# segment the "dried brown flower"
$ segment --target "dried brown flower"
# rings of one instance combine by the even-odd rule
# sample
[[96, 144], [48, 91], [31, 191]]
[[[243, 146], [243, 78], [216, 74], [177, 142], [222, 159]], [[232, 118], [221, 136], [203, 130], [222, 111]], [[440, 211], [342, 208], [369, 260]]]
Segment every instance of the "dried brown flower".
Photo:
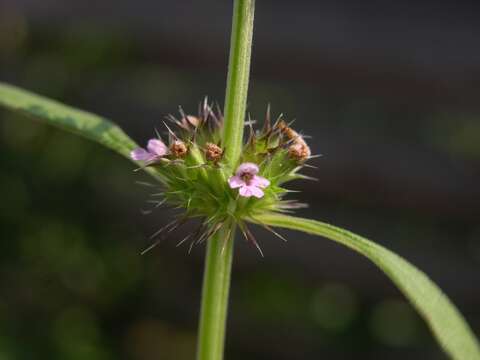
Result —
[[286, 122], [282, 120], [277, 125], [277, 126], [281, 133], [285, 135], [291, 144], [288, 148], [288, 152], [290, 157], [298, 161], [302, 162], [306, 160], [311, 156], [311, 152], [309, 147], [301, 135], [294, 130], [288, 126]]
[[177, 158], [183, 158], [187, 155], [188, 149], [184, 142], [180, 140], [174, 140], [172, 144], [170, 146], [170, 152]]
[[304, 161], [308, 159], [311, 155], [311, 152], [309, 147], [304, 140], [300, 137], [293, 144], [289, 146], [288, 151], [290, 157], [298, 161]]
[[289, 127], [285, 121], [281, 120], [278, 124], [277, 126], [282, 133], [291, 141], [295, 141], [300, 138], [301, 140], [301, 135], [296, 132], [296, 131]]
[[205, 146], [205, 155], [207, 160], [210, 161], [217, 162], [221, 159], [223, 154], [223, 150], [217, 145], [213, 143], [206, 143]]

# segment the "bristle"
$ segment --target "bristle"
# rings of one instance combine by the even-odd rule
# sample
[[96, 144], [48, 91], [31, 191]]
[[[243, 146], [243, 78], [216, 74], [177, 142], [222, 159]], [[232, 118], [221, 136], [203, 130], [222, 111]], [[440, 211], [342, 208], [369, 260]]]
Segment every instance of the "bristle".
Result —
[[158, 129], [154, 128], [155, 133], [157, 137], [157, 138], [161, 140], [161, 136], [159, 132], [158, 133]]
[[173, 115], [169, 114], [166, 117], [165, 115], [165, 119], [170, 122], [181, 128], [185, 129], [183, 130], [188, 130], [182, 122], [175, 118]]
[[222, 256], [223, 255], [228, 241], [231, 241], [230, 238], [232, 231], [232, 226], [229, 226], [228, 229], [228, 231], [225, 237], [224, 236], [221, 252]]
[[152, 200], [147, 200], [146, 202], [148, 203], [155, 204], [154, 208], [157, 208], [164, 204], [167, 200], [167, 198], [165, 198], [160, 201]]
[[163, 118], [168, 121], [169, 121], [174, 124], [177, 124], [177, 120], [172, 114], [168, 114]]
[[266, 134], [270, 132], [271, 130], [271, 111], [270, 102], [269, 104], [268, 102], [265, 116], [264, 125], [262, 131], [262, 133]]
[[287, 239], [274, 230], [272, 228], [265, 224], [261, 224], [264, 228], [272, 233], [279, 238], [285, 242], [287, 242]]
[[178, 140], [178, 137], [176, 135], [165, 122], [163, 122], [169, 133], [175, 140]]
[[295, 123], [296, 119], [295, 117], [294, 119], [293, 119], [289, 122], [287, 124], [288, 127], [290, 127]]
[[283, 113], [281, 113], [277, 118], [273, 126], [273, 128], [278, 128], [278, 126], [280, 122], [281, 120], [282, 122], [283, 117]]
[[160, 243], [162, 239], [160, 239], [158, 240], [142, 251], [140, 254], [143, 255], [150, 251], [154, 248]]
[[168, 229], [166, 236], [163, 236], [141, 252], [141, 255], [143, 255], [151, 250], [155, 247], [161, 242], [166, 240], [173, 231], [177, 229], [182, 225], [188, 220], [188, 217], [184, 216], [183, 215], [180, 219], [176, 219], [163, 227], [151, 236], [150, 239], [151, 239], [157, 236], [162, 232]]
[[264, 257], [263, 251], [262, 250], [253, 234], [250, 231], [246, 225], [245, 228], [247, 235], [248, 236], [250, 237], [250, 241], [254, 244], [257, 249], [262, 257]]
[[186, 119], [187, 117], [187, 116], [183, 109], [181, 105], [178, 106], [178, 111], [181, 117], [181, 119]]
[[[210, 114], [215, 123], [216, 126], [219, 127], [221, 126], [221, 120], [223, 116], [219, 110], [217, 110], [217, 114], [210, 108]], [[216, 103], [217, 109], [219, 109], [218, 103], [217, 105]], [[216, 115], [218, 114], [218, 116]]]
[[295, 209], [308, 208], [308, 204], [304, 203], [297, 202], [296, 200], [292, 200], [288, 201], [282, 201], [278, 206], [279, 209]]
[[172, 221], [158, 230], [149, 237], [149, 239], [152, 239], [159, 235], [161, 233], [168, 228], [173, 225], [179, 220], [176, 219]]
[[258, 243], [253, 235], [245, 224], [245, 223], [240, 222], [239, 225], [241, 231], [247, 242], [252, 242], [259, 252], [262, 257], [264, 257], [263, 251], [261, 249]]
[[190, 234], [185, 237], [179, 242], [176, 245], [176, 247], [179, 247], [180, 246], [192, 236], [193, 235], [192, 233]]
[[248, 118], [249, 120], [245, 123], [246, 125], [248, 124], [250, 130], [249, 137], [249, 138], [246, 145], [248, 148], [248, 146], [253, 147], [255, 146], [256, 138], [255, 132], [253, 128], [253, 122], [250, 117], [250, 114], [248, 114]]
[[202, 232], [205, 227], [202, 223], [201, 225], [199, 225], [192, 238], [192, 239], [191, 243], [189, 247], [188, 254], [190, 254], [193, 247], [196, 243], [198, 240], [198, 239], [202, 234]]
[[222, 121], [224, 117], [223, 112], [218, 102], [217, 101], [215, 105], [218, 116], [219, 114], [219, 119], [222, 119]]
[[140, 181], [135, 181], [135, 184], [147, 187], [156, 187], [159, 185], [157, 184], [153, 184], [148, 182]]
[[319, 181], [319, 179], [314, 177], [309, 176], [302, 174], [295, 174], [296, 178], [305, 180], [318, 181]]
[[190, 244], [188, 251], [188, 254], [190, 254], [192, 250], [194, 245], [195, 245], [195, 241], [192, 241]]
[[208, 119], [209, 113], [210, 108], [208, 104], [208, 96], [205, 96], [203, 103], [202, 112], [202, 118], [206, 121]]
[[185, 215], [183, 215], [177, 222], [176, 224], [167, 231], [167, 233], [171, 233], [173, 231], [177, 229], [183, 225], [187, 222], [189, 218]]
[[201, 223], [197, 228], [197, 229], [194, 234], [193, 239], [195, 241], [197, 241], [199, 237], [203, 234], [203, 229], [207, 228], [206, 227], [204, 223]]
[[164, 192], [159, 192], [161, 193], [154, 193], [149, 195], [153, 197], [156, 196], [163, 196], [164, 194]]
[[207, 231], [197, 240], [197, 244], [200, 244], [208, 240], [217, 233], [218, 230], [223, 226], [223, 222], [219, 222], [221, 223], [218, 223], [212, 227]]
[[[143, 255], [150, 251], [163, 241], [167, 239], [167, 237], [161, 237], [161, 238], [157, 240], [152, 244], [146, 248], [146, 249], [141, 252], [141, 255]], [[176, 222], [176, 221], [177, 220], [173, 221]], [[151, 236], [150, 240], [152, 238]], [[162, 228], [161, 230], [163, 230]]]

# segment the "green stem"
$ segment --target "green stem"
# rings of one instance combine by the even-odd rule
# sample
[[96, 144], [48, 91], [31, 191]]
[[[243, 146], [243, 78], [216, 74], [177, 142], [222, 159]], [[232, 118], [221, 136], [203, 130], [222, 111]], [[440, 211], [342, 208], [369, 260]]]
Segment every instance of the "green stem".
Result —
[[223, 132], [223, 136], [226, 158], [231, 168], [234, 169], [239, 159], [242, 147], [245, 114], [250, 71], [250, 63], [252, 42], [254, 11], [255, 0], [235, 0], [234, 8], [229, 62], [229, 66], [224, 111], [225, 119]]
[[199, 337], [197, 351], [197, 360], [219, 360], [223, 358], [225, 335], [231, 269], [233, 252], [233, 240], [235, 230], [233, 225], [228, 225], [223, 228], [212, 238], [208, 240], [202, 295], [202, 300], [199, 330]]
[[[235, 229], [235, 225], [227, 223], [215, 236], [208, 241], [203, 283], [202, 297], [197, 354], [197, 360], [219, 360], [223, 358], [228, 301]], [[223, 145], [225, 149], [225, 155], [231, 172], [236, 166], [242, 149], [244, 122], [248, 89], [253, 28], [254, 8], [255, 0], [235, 0], [234, 7], [227, 84], [225, 100], [225, 119], [223, 131]]]

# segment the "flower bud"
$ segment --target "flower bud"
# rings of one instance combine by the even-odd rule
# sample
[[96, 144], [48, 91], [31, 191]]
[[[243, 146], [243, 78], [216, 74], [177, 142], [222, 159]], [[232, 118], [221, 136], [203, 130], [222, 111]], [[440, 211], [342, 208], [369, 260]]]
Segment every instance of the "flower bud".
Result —
[[220, 147], [213, 143], [206, 143], [205, 148], [205, 154], [206, 158], [208, 161], [217, 162], [222, 159], [223, 151]]
[[176, 159], [177, 158], [184, 158], [186, 155], [188, 151], [188, 149], [184, 142], [180, 140], [175, 140], [170, 146], [170, 151]]
[[288, 151], [290, 157], [296, 160], [301, 162], [306, 160], [310, 157], [311, 153], [310, 149], [306, 143], [302, 138], [298, 138], [293, 144], [289, 146]]

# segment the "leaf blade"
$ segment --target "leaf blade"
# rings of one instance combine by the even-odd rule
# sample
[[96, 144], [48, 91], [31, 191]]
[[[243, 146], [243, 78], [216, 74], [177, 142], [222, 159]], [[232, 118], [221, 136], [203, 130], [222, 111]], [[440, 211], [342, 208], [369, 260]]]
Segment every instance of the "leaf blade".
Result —
[[18, 112], [37, 119], [63, 130], [79, 135], [102, 145], [112, 150], [133, 162], [140, 168], [159, 181], [163, 182], [164, 180], [161, 174], [156, 170], [151, 167], [144, 167], [142, 164], [131, 159], [129, 152], [138, 146], [122, 129], [107, 119], [95, 114], [72, 107], [12, 85], [0, 82], [0, 106], [12, 111]]
[[256, 215], [252, 222], [302, 231], [310, 234], [322, 236], [338, 242], [367, 257], [375, 264], [392, 280], [417, 310], [427, 323], [443, 349], [455, 360], [480, 360], [480, 347], [471, 329], [463, 317], [446, 295], [422, 272], [399, 256], [385, 248], [367, 239], [343, 229], [317, 221], [273, 213], [269, 214]]
[[0, 106], [34, 117], [54, 126], [82, 136], [101, 144], [115, 151], [125, 157], [129, 158], [130, 151], [138, 145], [116, 125], [103, 117], [81, 110], [65, 105], [61, 103], [19, 88], [15, 86], [0, 82]]

